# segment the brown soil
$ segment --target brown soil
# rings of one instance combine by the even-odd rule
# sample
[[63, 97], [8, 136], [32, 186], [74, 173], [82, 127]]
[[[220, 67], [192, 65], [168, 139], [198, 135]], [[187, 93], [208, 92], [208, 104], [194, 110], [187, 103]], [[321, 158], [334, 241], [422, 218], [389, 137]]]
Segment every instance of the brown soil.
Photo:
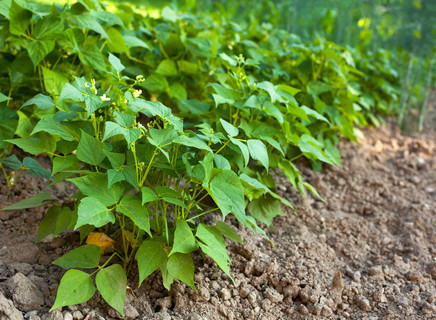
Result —
[[[195, 281], [198, 293], [177, 282], [169, 292], [164, 289], [158, 276], [148, 278], [138, 290], [138, 278], [134, 276], [128, 281], [134, 295], [128, 292], [125, 307], [126, 319], [407, 319], [436, 319], [436, 132], [432, 131], [405, 137], [395, 126], [386, 125], [379, 129], [363, 130], [366, 138], [359, 145], [344, 141], [340, 147], [343, 160], [343, 167], [325, 167], [322, 173], [316, 173], [304, 166], [300, 167], [308, 181], [315, 186], [324, 198], [325, 202], [310, 198], [303, 201], [287, 183], [280, 184], [279, 191], [296, 205], [296, 211], [275, 219], [275, 230], [267, 231], [275, 246], [276, 251], [267, 240], [244, 229], [234, 220], [229, 220], [245, 242], [243, 246], [228, 242], [228, 252], [232, 260], [231, 270], [236, 286], [209, 260], [195, 255], [196, 270]], [[0, 292], [8, 299], [30, 320], [118, 319], [119, 315], [96, 294], [89, 302], [47, 313], [55, 298], [58, 283], [64, 271], [50, 263], [71, 248], [71, 243], [77, 242], [77, 235], [71, 231], [62, 234], [53, 241], [35, 245], [34, 240], [44, 208], [28, 210], [0, 212]], [[36, 194], [48, 184], [47, 180], [25, 175], [17, 186], [10, 190], [2, 183], [0, 197], [1, 207]], [[72, 193], [71, 185], [60, 185], [49, 191], [60, 200]], [[0, 307], [0, 319], [17, 320], [12, 316], [3, 315]]]

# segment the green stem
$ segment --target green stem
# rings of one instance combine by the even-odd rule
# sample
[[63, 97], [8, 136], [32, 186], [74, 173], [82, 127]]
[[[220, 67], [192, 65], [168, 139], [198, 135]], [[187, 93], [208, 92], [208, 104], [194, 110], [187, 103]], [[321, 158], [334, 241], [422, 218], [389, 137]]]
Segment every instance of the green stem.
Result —
[[222, 150], [229, 144], [230, 140], [228, 140], [219, 150], [214, 153], [215, 156], [217, 154]]
[[212, 212], [218, 210], [219, 210], [219, 208], [216, 208], [209, 210], [199, 214], [186, 220], [188, 222], [195, 219], [200, 217], [210, 212]]
[[148, 165], [139, 185], [139, 187], [142, 187], [151, 168], [151, 166], [153, 162], [155, 157], [158, 153], [158, 148], [156, 147], [153, 153], [153, 155]]

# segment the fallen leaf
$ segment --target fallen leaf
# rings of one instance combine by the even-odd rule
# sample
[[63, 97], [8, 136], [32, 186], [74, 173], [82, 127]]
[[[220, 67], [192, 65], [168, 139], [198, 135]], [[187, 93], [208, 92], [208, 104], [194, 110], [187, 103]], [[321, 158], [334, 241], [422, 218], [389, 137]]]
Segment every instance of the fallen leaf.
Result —
[[86, 244], [93, 244], [98, 246], [101, 248], [101, 252], [102, 254], [110, 252], [113, 252], [114, 248], [115, 241], [106, 235], [106, 234], [98, 232], [91, 232], [88, 236], [86, 242]]

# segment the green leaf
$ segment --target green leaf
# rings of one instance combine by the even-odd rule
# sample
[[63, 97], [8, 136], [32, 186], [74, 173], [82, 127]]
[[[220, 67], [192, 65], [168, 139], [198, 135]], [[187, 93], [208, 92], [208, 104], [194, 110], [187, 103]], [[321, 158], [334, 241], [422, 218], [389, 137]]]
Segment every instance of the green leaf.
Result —
[[267, 149], [263, 142], [261, 140], [255, 139], [251, 139], [247, 141], [247, 143], [248, 149], [252, 158], [259, 161], [266, 169], [268, 173], [269, 163], [269, 159]]
[[60, 156], [53, 158], [52, 162], [53, 164], [52, 175], [53, 175], [65, 169], [69, 168], [75, 164], [79, 162], [77, 158], [73, 153], [72, 155], [64, 156]]
[[62, 207], [55, 205], [48, 209], [44, 217], [39, 225], [38, 232], [35, 242], [37, 243], [45, 238], [50, 235], [55, 235], [63, 231], [63, 230], [73, 228], [76, 222], [77, 218], [77, 211], [71, 211], [71, 209], [67, 207]]
[[198, 224], [197, 230], [196, 237], [200, 240], [199, 245], [203, 252], [214, 260], [221, 269], [230, 277], [230, 271], [229, 267], [230, 259], [226, 251], [226, 248], [224, 240], [219, 230], [216, 228], [202, 224]]
[[75, 229], [87, 224], [92, 225], [96, 227], [100, 227], [109, 223], [115, 223], [115, 217], [112, 212], [109, 211], [104, 204], [100, 202], [97, 198], [90, 197], [86, 197], [81, 200], [78, 209], [78, 217], [77, 222], [74, 228]]
[[123, 172], [116, 169], [108, 169], [107, 172], [108, 182], [108, 186], [109, 188], [114, 184], [121, 181], [126, 180]]
[[168, 258], [167, 267], [168, 272], [172, 277], [180, 280], [195, 290], [194, 279], [193, 280], [194, 273], [194, 269], [195, 269], [191, 254], [175, 253]]
[[147, 187], [143, 187], [142, 190], [142, 204], [159, 200], [159, 198], [155, 193], [154, 191]]
[[169, 187], [163, 186], [157, 186], [155, 189], [157, 194], [161, 197], [163, 198], [167, 197], [172, 198], [182, 198], [182, 196], [180, 193]]
[[220, 117], [220, 122], [222, 125], [225, 131], [232, 137], [238, 136], [239, 130], [230, 123], [225, 120], [221, 118]]
[[111, 164], [114, 169], [117, 169], [123, 165], [124, 165], [125, 161], [125, 155], [122, 153], [108, 152], [110, 151], [104, 150], [104, 152], [109, 160]]
[[302, 153], [313, 155], [315, 158], [330, 164], [333, 164], [332, 160], [328, 158], [326, 154], [322, 151], [321, 147], [321, 143], [311, 136], [307, 134], [303, 134], [298, 141], [298, 146], [300, 149]]
[[104, 146], [102, 142], [94, 137], [88, 134], [82, 130], [81, 135], [80, 141], [77, 148], [76, 155], [79, 160], [84, 162], [95, 166], [99, 164], [103, 161], [105, 157], [104, 150]]
[[40, 193], [30, 198], [24, 199], [19, 202], [9, 206], [2, 209], [0, 210], [18, 210], [32, 208], [38, 207], [46, 205], [50, 203], [52, 199], [50, 194], [48, 193]]
[[172, 141], [175, 142], [173, 143], [184, 145], [190, 147], [196, 148], [198, 149], [207, 151], [212, 153], [212, 151], [208, 145], [203, 141], [198, 138], [190, 137], [188, 137], [184, 135], [180, 135]]
[[58, 289], [56, 298], [55, 302], [50, 311], [61, 307], [70, 305], [79, 304], [87, 301], [94, 295], [95, 291], [95, 287], [93, 283], [91, 275], [81, 271], [72, 269], [66, 272], [62, 278]]
[[82, 268], [93, 268], [98, 267], [101, 253], [101, 248], [96, 245], [84, 245], [72, 250], [65, 254], [61, 257], [54, 261], [53, 264], [62, 267], [63, 269]]
[[176, 228], [174, 234], [174, 240], [173, 247], [170, 253], [170, 256], [175, 253], [179, 252], [180, 253], [189, 253], [198, 249], [198, 247], [191, 229], [186, 221], [179, 219], [176, 224]]
[[249, 150], [245, 143], [231, 137], [230, 136], [230, 141], [234, 144], [239, 147], [243, 156], [245, 164], [245, 166], [247, 166], [250, 158], [250, 155]]
[[35, 160], [29, 157], [25, 157], [23, 160], [23, 166], [27, 168], [29, 173], [35, 175], [43, 177], [50, 178], [51, 176], [51, 172], [46, 169], [40, 166], [40, 164]]
[[85, 100], [84, 97], [80, 91], [69, 83], [66, 83], [62, 89], [60, 96], [59, 101], [68, 100], [66, 99], [71, 100], [77, 102], [81, 101], [80, 102]]
[[45, 67], [42, 67], [43, 74], [44, 84], [46, 90], [51, 96], [56, 97], [60, 96], [61, 91], [65, 84], [69, 82], [67, 78], [61, 73], [52, 70]]
[[277, 92], [273, 84], [272, 83], [267, 81], [263, 81], [263, 82], [257, 84], [256, 87], [261, 89], [265, 91], [270, 95], [271, 101], [273, 103], [276, 101], [283, 102], [283, 100], [279, 94]]
[[252, 200], [248, 205], [248, 209], [250, 213], [256, 220], [266, 224], [270, 227], [272, 227], [272, 219], [278, 215], [282, 215], [286, 214], [281, 210], [281, 205], [279, 200], [275, 199], [270, 196], [266, 196], [261, 198]]
[[[107, 41], [108, 49], [112, 52], [124, 52], [128, 54], [129, 56], [129, 49], [124, 40], [121, 33], [115, 28], [112, 27], [106, 30], [107, 33], [109, 38], [108, 43]], [[121, 72], [121, 71], [117, 69], [120, 69], [120, 64], [123, 68], [123, 71], [124, 67], [121, 63], [117, 64], [117, 68], [115, 68], [114, 64], [111, 63], [114, 68], [119, 72]]]
[[31, 134], [32, 135], [38, 132], [43, 131], [47, 132], [54, 135], [58, 135], [63, 139], [69, 141], [73, 141], [74, 139], [73, 135], [59, 122], [51, 118], [44, 118], [37, 123]]
[[42, 94], [38, 94], [32, 98], [28, 100], [23, 104], [21, 108], [22, 108], [29, 105], [36, 105], [39, 109], [43, 110], [51, 108], [55, 106], [55, 104], [52, 98], [48, 96]]
[[12, 34], [17, 35], [22, 35], [27, 29], [32, 17], [32, 11], [27, 10], [20, 6], [13, 0], [10, 7], [9, 12], [9, 30]]
[[327, 83], [320, 81], [312, 81], [307, 84], [307, 92], [310, 94], [317, 95], [330, 91], [330, 90], [335, 88], [335, 87]]
[[55, 41], [51, 40], [34, 40], [28, 44], [27, 49], [30, 59], [31, 59], [35, 69], [42, 60], [54, 49], [55, 45]]
[[140, 130], [136, 128], [127, 129], [122, 127], [118, 124], [110, 121], [107, 121], [105, 125], [105, 133], [103, 139], [104, 140], [108, 139], [116, 135], [123, 135], [129, 145], [132, 143], [136, 142], [139, 138], [141, 134]]
[[95, 279], [97, 288], [100, 293], [105, 301], [113, 308], [117, 311], [124, 317], [124, 309], [123, 311], [125, 297], [126, 293], [127, 283], [127, 277], [125, 271], [119, 264], [115, 264], [100, 270], [97, 274]]
[[155, 72], [158, 74], [166, 76], [176, 76], [177, 74], [177, 68], [175, 63], [173, 60], [165, 59], [159, 64]]
[[117, 211], [121, 212], [132, 220], [136, 226], [142, 230], [147, 232], [151, 237], [149, 217], [150, 213], [149, 209], [141, 204], [141, 200], [137, 198], [135, 194], [127, 194], [122, 198], [120, 202], [117, 206]]
[[232, 170], [221, 170], [211, 179], [208, 191], [222, 212], [224, 218], [228, 213], [232, 212], [239, 221], [245, 222], [245, 213], [244, 190], [238, 176]]
[[132, 126], [132, 125], [136, 118], [135, 116], [115, 111], [113, 115], [116, 123], [118, 123], [120, 126], [128, 128], [128, 127]]
[[109, 57], [108, 59], [110, 63], [115, 70], [120, 73], [121, 71], [125, 69], [124, 65], [121, 62], [119, 58], [110, 53], [109, 52]]
[[123, 38], [125, 43], [128, 47], [139, 47], [147, 49], [149, 49], [149, 46], [143, 41], [135, 36], [131, 35], [122, 35]]
[[108, 207], [113, 205], [119, 201], [124, 192], [124, 187], [118, 184], [112, 185], [109, 189], [107, 181], [107, 176], [102, 173], [92, 173], [85, 176], [67, 180], [74, 183], [84, 195], [96, 198], [103, 204]]
[[88, 95], [84, 96], [84, 99], [87, 113], [88, 117], [97, 110], [103, 106], [103, 102], [99, 96], [91, 94], [92, 95]]
[[234, 241], [241, 243], [243, 243], [242, 239], [240, 237], [230, 226], [225, 223], [221, 221], [218, 221], [215, 227], [220, 231], [222, 235]]
[[100, 24], [91, 13], [85, 12], [81, 14], [76, 16], [72, 16], [72, 22], [82, 28], [90, 29], [91, 30], [95, 32], [100, 34], [103, 39], [107, 39], [108, 35]]
[[320, 120], [328, 123], [329, 125], [330, 123], [330, 121], [322, 115], [314, 110], [305, 106], [301, 106], [301, 109], [309, 116], [311, 116], [318, 120]]
[[4, 140], [10, 143], [14, 144], [25, 151], [26, 152], [33, 154], [45, 153], [47, 150], [46, 146], [44, 144], [41, 140], [42, 139], [31, 137], [33, 138], [23, 138]]
[[11, 98], [7, 96], [0, 92], [0, 103], [5, 102], [3, 101], [11, 100]]
[[164, 264], [167, 259], [167, 255], [164, 249], [164, 243], [153, 240], [145, 240], [142, 244], [138, 250], [136, 255], [136, 259], [138, 263], [139, 281], [139, 287], [144, 280], [146, 278]]
[[16, 171], [21, 169], [22, 168], [22, 164], [20, 160], [15, 156], [17, 155], [12, 155], [8, 157], [3, 159], [0, 159], [1, 164], [2, 163], [13, 170], [15, 170]]

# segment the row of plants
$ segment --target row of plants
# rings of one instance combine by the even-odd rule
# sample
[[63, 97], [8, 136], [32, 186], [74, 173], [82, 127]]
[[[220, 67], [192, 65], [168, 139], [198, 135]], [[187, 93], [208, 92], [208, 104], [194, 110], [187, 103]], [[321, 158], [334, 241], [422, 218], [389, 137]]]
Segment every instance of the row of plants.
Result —
[[[42, 5], [19, 0], [1, 5], [0, 60], [5, 67], [1, 71], [1, 105], [0, 124], [2, 167], [9, 181], [15, 182], [17, 175], [3, 167], [52, 177], [51, 185], [67, 180], [76, 185], [80, 192], [64, 203], [55, 203], [46, 192], [6, 208], [13, 210], [51, 204], [40, 226], [37, 241], [71, 228], [79, 230], [84, 245], [72, 250], [54, 263], [68, 270], [62, 278], [53, 308], [85, 302], [94, 295], [95, 285], [105, 300], [122, 315], [128, 272], [137, 264], [140, 282], [159, 269], [166, 289], [176, 278], [194, 288], [192, 252], [199, 251], [208, 256], [231, 278], [224, 237], [241, 242], [240, 238], [224, 220], [231, 213], [244, 226], [267, 237], [259, 222], [272, 228], [272, 219], [283, 212], [280, 205], [293, 206], [277, 194], [274, 175], [282, 171], [297, 191], [305, 195], [307, 189], [319, 197], [314, 188], [304, 180], [294, 163], [301, 158], [307, 158], [315, 170], [320, 170], [322, 163], [340, 165], [340, 156], [336, 146], [341, 136], [353, 140], [360, 134], [355, 125], [377, 124], [398, 99], [398, 77], [383, 54], [362, 55], [321, 38], [308, 43], [267, 23], [243, 28], [233, 21], [210, 14], [179, 13], [169, 7], [164, 8], [155, 17], [121, 3], [105, 7], [97, 1], [79, 1], [71, 5]], [[44, 153], [52, 160], [52, 173], [45, 171], [30, 156], [21, 161], [14, 155], [6, 157], [12, 150], [12, 144], [33, 155]], [[109, 247], [90, 241], [96, 233], [116, 241]], [[223, 220], [212, 226], [205, 223], [204, 216], [220, 213]], [[100, 254], [110, 253], [109, 258], [100, 266]], [[77, 269], [91, 269], [91, 274]]]

